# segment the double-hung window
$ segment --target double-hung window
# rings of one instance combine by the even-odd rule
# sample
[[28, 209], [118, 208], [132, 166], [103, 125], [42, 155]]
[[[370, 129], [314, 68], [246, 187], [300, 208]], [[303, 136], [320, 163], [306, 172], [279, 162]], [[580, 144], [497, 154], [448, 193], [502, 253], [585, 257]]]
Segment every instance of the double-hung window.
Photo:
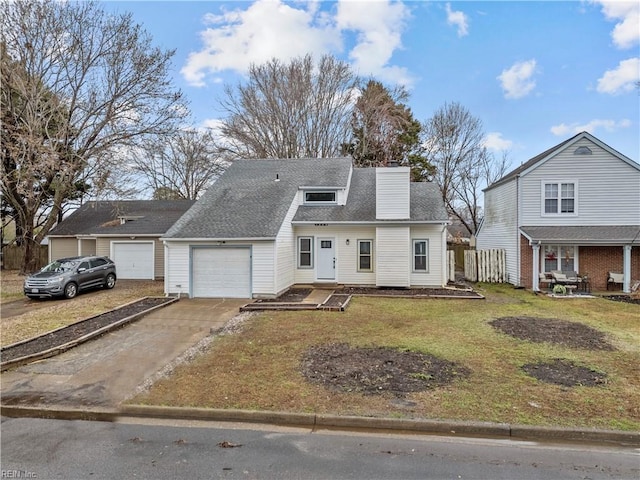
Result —
[[413, 240], [413, 272], [428, 272], [428, 240], [422, 239]]
[[313, 268], [313, 237], [298, 237], [298, 268]]
[[548, 215], [559, 214], [576, 214], [576, 192], [575, 183], [566, 182], [544, 182], [544, 214]]
[[373, 240], [358, 240], [358, 271], [373, 271], [372, 256]]

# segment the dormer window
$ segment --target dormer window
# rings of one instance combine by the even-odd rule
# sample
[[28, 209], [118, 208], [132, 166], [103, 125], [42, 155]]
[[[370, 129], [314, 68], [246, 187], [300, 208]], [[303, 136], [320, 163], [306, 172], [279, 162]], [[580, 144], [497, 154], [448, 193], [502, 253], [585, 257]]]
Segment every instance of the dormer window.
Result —
[[336, 204], [336, 191], [304, 191], [304, 203], [325, 204]]

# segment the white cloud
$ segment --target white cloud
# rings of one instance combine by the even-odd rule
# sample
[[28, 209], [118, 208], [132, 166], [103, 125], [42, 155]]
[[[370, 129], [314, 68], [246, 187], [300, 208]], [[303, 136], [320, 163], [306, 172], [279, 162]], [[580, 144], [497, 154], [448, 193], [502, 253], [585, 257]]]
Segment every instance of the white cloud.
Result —
[[257, 0], [244, 9], [239, 8], [216, 15], [209, 14], [205, 17], [208, 27], [200, 34], [203, 45], [200, 51], [191, 52], [181, 72], [191, 85], [204, 86], [209, 76], [225, 70], [232, 70], [243, 74], [252, 63], [263, 63], [275, 57], [284, 61], [310, 53], [317, 57], [323, 54], [341, 52], [344, 47], [344, 36], [348, 33], [356, 33], [356, 43], [349, 53], [354, 69], [364, 75], [373, 75], [383, 80], [407, 85], [411, 83], [411, 78], [406, 69], [389, 64], [394, 51], [402, 47], [401, 37], [410, 14], [408, 9], [403, 3], [380, 0], [364, 2], [360, 1], [340, 0], [337, 5], [329, 11], [320, 10], [318, 2], [299, 2], [289, 5], [280, 0]]
[[635, 84], [640, 78], [640, 57], [636, 57], [621, 61], [616, 69], [607, 71], [604, 74], [598, 81], [597, 91], [601, 93], [616, 94], [629, 92], [635, 90]]
[[550, 132], [557, 136], [565, 136], [571, 134], [575, 134], [585, 131], [595, 135], [596, 130], [603, 129], [608, 132], [613, 132], [620, 129], [631, 127], [631, 120], [625, 119], [618, 121], [606, 119], [595, 119], [585, 124], [574, 123], [569, 125], [563, 123], [552, 127]]
[[608, 20], [617, 22], [611, 34], [614, 43], [617, 47], [622, 49], [629, 48], [640, 42], [640, 2], [636, 1], [604, 0], [596, 0], [593, 2], [602, 6], [602, 12]]
[[468, 16], [464, 12], [460, 11], [452, 11], [450, 3], [446, 3], [447, 20], [447, 24], [457, 26], [458, 37], [460, 37], [468, 35]]
[[513, 147], [513, 142], [502, 137], [502, 133], [498, 132], [489, 132], [485, 137], [484, 141], [484, 145], [487, 149], [501, 152], [509, 150]]
[[517, 62], [508, 69], [502, 71], [501, 75], [497, 77], [500, 80], [502, 88], [505, 93], [505, 97], [509, 99], [516, 99], [521, 98], [529, 94], [535, 87], [536, 83], [532, 78], [536, 71], [537, 64], [535, 59], [526, 61]]

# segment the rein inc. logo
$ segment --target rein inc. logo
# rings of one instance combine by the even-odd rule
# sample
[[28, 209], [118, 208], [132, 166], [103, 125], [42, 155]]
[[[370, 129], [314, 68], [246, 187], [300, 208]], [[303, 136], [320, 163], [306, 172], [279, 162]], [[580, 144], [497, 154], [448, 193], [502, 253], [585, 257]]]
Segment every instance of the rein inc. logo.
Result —
[[27, 479], [32, 478], [30, 479], [38, 478], [37, 473], [23, 470], [0, 470], [0, 478], [23, 479]]

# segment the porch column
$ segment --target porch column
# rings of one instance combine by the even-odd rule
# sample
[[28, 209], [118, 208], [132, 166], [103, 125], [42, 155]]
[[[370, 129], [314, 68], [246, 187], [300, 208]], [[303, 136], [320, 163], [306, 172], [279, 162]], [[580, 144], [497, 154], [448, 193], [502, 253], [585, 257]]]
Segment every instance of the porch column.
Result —
[[540, 242], [531, 245], [533, 250], [533, 268], [532, 266], [533, 274], [533, 282], [532, 287], [535, 292], [541, 291], [539, 289], [539, 281], [540, 259]]
[[631, 266], [631, 253], [632, 245], [624, 245], [623, 248], [623, 293], [630, 293]]

